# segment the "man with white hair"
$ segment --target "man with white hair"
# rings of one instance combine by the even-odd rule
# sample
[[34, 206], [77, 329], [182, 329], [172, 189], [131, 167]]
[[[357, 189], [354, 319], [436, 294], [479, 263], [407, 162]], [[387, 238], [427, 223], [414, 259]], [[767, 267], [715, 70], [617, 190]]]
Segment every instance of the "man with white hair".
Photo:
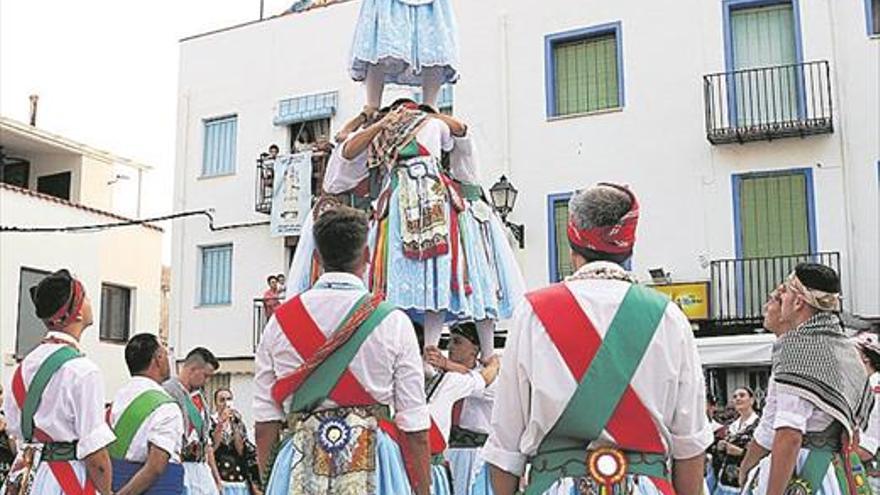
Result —
[[659, 293], [636, 284], [632, 275], [622, 268], [632, 256], [639, 211], [637, 199], [628, 188], [614, 184], [601, 183], [573, 196], [569, 205], [568, 239], [576, 272], [564, 282], [528, 294], [516, 312], [501, 367], [491, 432], [482, 454], [491, 466], [494, 494], [513, 495], [528, 462], [531, 466], [526, 494], [619, 493], [698, 495], [703, 489], [703, 454], [712, 441], [712, 432], [704, 412], [705, 396], [702, 370], [690, 324], [679, 308]]
[[813, 263], [800, 263], [769, 297], [764, 306], [764, 327], [777, 335], [772, 358], [772, 368], [763, 415], [741, 465], [740, 478], [743, 493], [778, 495], [785, 493], [838, 495], [871, 493], [861, 461], [853, 451], [857, 432], [866, 422], [872, 402], [867, 372], [853, 343], [846, 337], [838, 315], [840, 308], [840, 281], [836, 272], [827, 266]]

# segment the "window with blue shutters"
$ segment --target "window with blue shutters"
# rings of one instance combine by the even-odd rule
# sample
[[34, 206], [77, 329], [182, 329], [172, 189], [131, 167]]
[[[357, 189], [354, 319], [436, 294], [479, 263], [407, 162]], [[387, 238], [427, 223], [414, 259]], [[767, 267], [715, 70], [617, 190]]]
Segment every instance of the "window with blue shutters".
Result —
[[235, 169], [237, 126], [237, 116], [228, 116], [204, 121], [204, 142], [202, 172], [202, 176], [206, 177], [233, 174]]
[[201, 254], [200, 305], [205, 306], [231, 304], [232, 268], [232, 253], [233, 249], [231, 244], [205, 247], [200, 248]]

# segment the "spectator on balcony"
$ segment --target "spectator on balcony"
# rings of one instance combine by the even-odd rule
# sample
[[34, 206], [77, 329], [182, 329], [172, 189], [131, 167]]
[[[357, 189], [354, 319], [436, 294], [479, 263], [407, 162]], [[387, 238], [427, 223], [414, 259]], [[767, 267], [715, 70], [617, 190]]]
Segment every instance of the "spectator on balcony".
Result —
[[714, 491], [714, 495], [735, 495], [740, 492], [739, 477], [739, 467], [748, 444], [751, 440], [758, 423], [759, 416], [755, 410], [755, 394], [749, 387], [743, 387], [735, 390], [732, 397], [733, 406], [738, 416], [734, 421], [727, 425], [725, 438], [717, 443], [715, 447], [715, 456], [719, 460], [718, 483]]
[[275, 144], [271, 144], [268, 149], [268, 155], [269, 159], [274, 160], [278, 156], [280, 151], [279, 147]]
[[278, 292], [280, 300], [284, 301], [286, 294], [286, 277], [282, 272], [276, 275]]
[[278, 276], [274, 275], [270, 275], [267, 279], [268, 289], [263, 294], [263, 303], [267, 321], [271, 317], [275, 310], [280, 304], [283, 297], [282, 293], [279, 289], [279, 283]]

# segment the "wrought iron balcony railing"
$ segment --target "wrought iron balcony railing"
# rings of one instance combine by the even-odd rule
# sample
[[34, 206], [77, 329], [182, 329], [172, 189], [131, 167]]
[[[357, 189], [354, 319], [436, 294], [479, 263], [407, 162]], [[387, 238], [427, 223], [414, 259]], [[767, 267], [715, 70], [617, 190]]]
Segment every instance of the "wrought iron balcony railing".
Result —
[[711, 303], [710, 314], [711, 322], [714, 327], [736, 326], [751, 330], [760, 327], [763, 321], [762, 311], [769, 294], [784, 281], [785, 277], [801, 262], [812, 262], [824, 264], [840, 272], [840, 252], [823, 252], [819, 253], [736, 259], [713, 260], [710, 265], [711, 276], [710, 299]]
[[833, 111], [829, 63], [824, 60], [803, 63], [748, 69], [705, 75], [703, 79], [707, 139], [714, 144], [736, 143], [829, 133], [833, 133]]
[[263, 331], [270, 318], [272, 311], [284, 301], [277, 299], [270, 299], [258, 298], [253, 300], [253, 326], [252, 339], [253, 349], [255, 353], [261, 340]]

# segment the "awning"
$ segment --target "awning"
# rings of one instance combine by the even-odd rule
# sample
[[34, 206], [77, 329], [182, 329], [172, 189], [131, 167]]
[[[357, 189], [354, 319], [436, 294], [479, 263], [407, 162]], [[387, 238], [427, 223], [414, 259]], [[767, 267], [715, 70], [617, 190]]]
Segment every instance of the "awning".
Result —
[[329, 92], [285, 99], [280, 101], [278, 105], [278, 113], [273, 122], [275, 125], [284, 126], [306, 121], [332, 117], [335, 113], [338, 99], [338, 91]]
[[696, 341], [699, 354], [704, 367], [763, 365], [770, 365], [773, 342], [775, 342], [775, 335], [767, 333], [760, 334], [697, 338]]

